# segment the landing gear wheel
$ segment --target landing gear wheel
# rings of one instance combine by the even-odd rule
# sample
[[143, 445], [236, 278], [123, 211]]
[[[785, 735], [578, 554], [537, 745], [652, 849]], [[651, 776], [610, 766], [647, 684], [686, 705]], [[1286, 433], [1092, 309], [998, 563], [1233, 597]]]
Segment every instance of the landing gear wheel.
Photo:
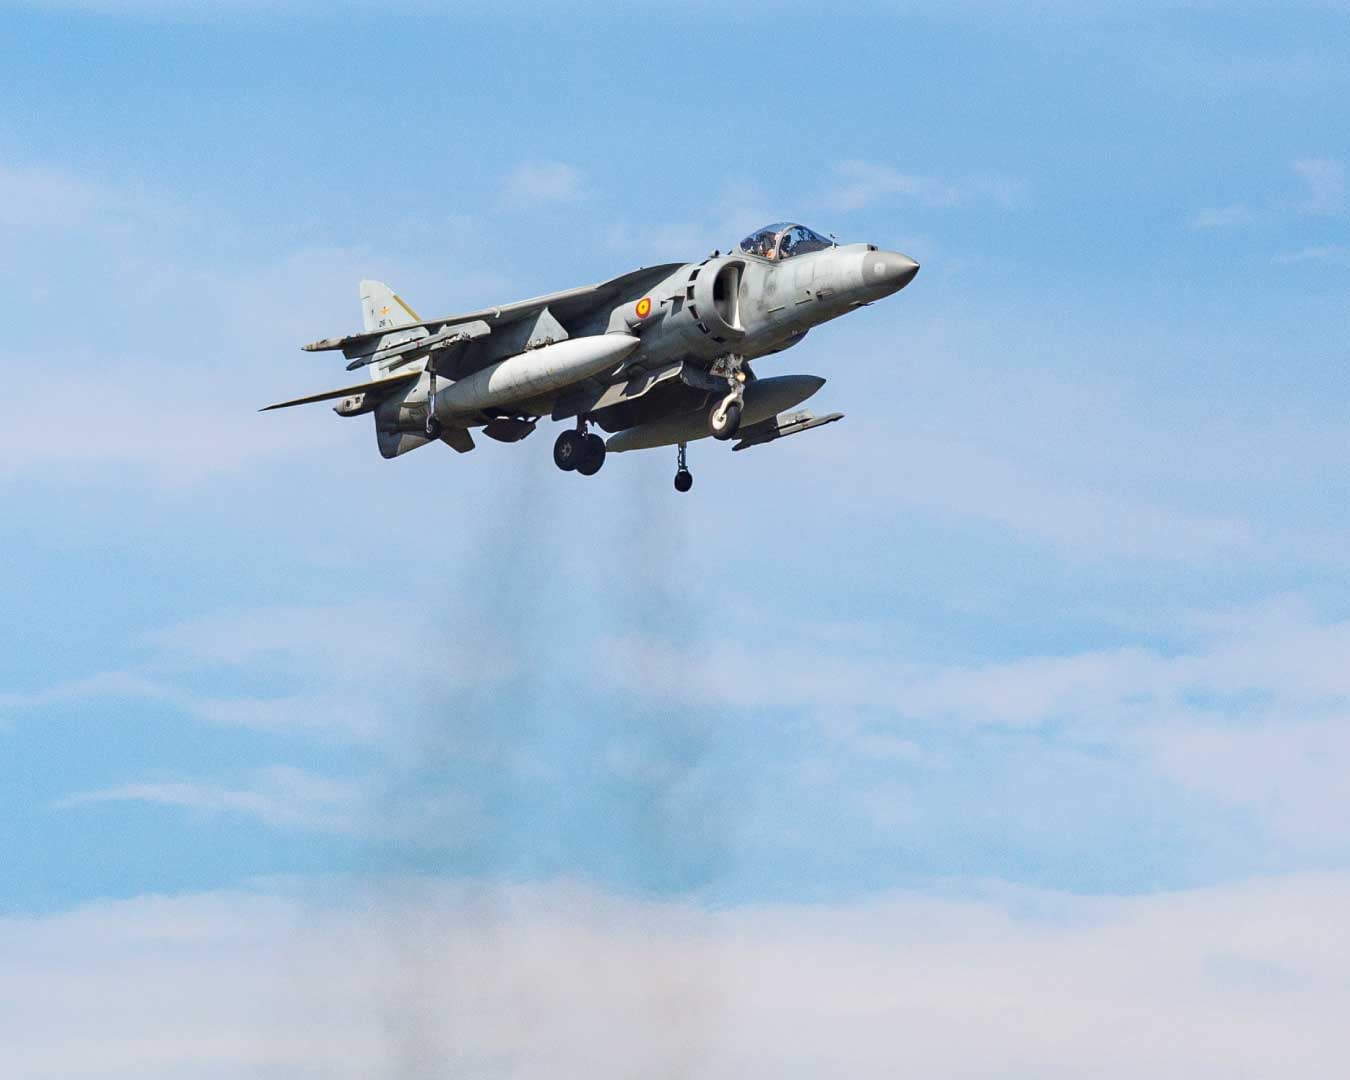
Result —
[[693, 487], [693, 476], [687, 466], [687, 444], [682, 442], [678, 444], [677, 455], [677, 470], [674, 480], [674, 485], [677, 491], [683, 493], [687, 492]]
[[581, 431], [568, 430], [561, 433], [555, 443], [553, 454], [555, 465], [563, 471], [574, 471], [586, 457], [585, 437]]
[[583, 476], [591, 476], [597, 473], [604, 463], [606, 455], [606, 446], [603, 438], [595, 434], [586, 434], [583, 438], [583, 453], [581, 459], [575, 466], [576, 471]]
[[742, 414], [742, 406], [738, 400], [730, 403], [720, 403], [711, 410], [708, 417], [708, 426], [710, 434], [716, 439], [724, 441], [734, 437], [740, 425]]

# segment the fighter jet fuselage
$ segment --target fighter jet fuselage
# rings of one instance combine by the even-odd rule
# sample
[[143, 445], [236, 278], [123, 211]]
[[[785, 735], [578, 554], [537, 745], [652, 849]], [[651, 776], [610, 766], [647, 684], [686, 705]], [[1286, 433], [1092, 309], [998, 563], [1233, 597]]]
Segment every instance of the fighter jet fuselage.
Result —
[[[554, 444], [558, 467], [592, 476], [610, 453], [668, 445], [680, 446], [676, 485], [683, 492], [693, 483], [685, 463], [684, 444], [708, 436], [724, 440], [741, 435], [734, 450], [767, 442], [841, 418], [784, 413], [815, 393], [825, 380], [813, 375], [758, 377], [749, 363], [794, 346], [813, 327], [896, 292], [913, 280], [919, 265], [905, 255], [866, 244], [838, 245], [799, 225], [781, 224], [758, 230], [727, 255], [716, 253], [699, 263], [666, 264], [633, 272], [607, 282], [463, 315], [423, 321], [381, 282], [361, 283], [365, 332], [306, 346], [307, 351], [342, 350], [352, 370], [367, 368], [370, 383], [299, 399], [269, 408], [340, 398], [334, 410], [344, 416], [374, 413], [380, 452], [393, 458], [437, 439], [464, 453], [474, 447], [471, 429], [508, 443], [526, 438], [543, 417], [574, 424]], [[588, 430], [592, 424], [611, 434], [607, 441]]]

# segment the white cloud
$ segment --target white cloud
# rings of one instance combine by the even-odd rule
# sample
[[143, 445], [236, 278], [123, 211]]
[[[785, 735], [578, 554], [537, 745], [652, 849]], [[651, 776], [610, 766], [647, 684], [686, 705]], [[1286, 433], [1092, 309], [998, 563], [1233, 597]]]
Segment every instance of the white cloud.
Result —
[[293, 671], [296, 665], [329, 677], [347, 673], [359, 676], [362, 669], [386, 669], [396, 658], [410, 655], [424, 638], [420, 620], [392, 617], [387, 604], [363, 602], [306, 606], [280, 605], [220, 612], [187, 618], [143, 635], [142, 640], [166, 658], [192, 665], [256, 666], [273, 662]]
[[[678, 702], [705, 710], [782, 713], [788, 726], [804, 715], [852, 762], [896, 762], [920, 768], [942, 767], [942, 746], [999, 731], [1040, 738], [1049, 729], [1058, 745], [1105, 748], [1207, 799], [1254, 810], [1256, 827], [1282, 851], [1338, 852], [1350, 849], [1350, 833], [1329, 822], [1350, 819], [1350, 798], [1341, 780], [1350, 769], [1350, 622], [1326, 620], [1292, 599], [1253, 610], [1164, 618], [1133, 645], [960, 664], [923, 662], [912, 642], [896, 641], [876, 627], [835, 628], [824, 638], [775, 623], [772, 637], [752, 622], [723, 639], [703, 636], [692, 646], [630, 632], [599, 638], [585, 668], [622, 700]], [[416, 764], [428, 752], [520, 765], [495, 731], [438, 719], [433, 729], [420, 727], [428, 701], [442, 702], [436, 716], [455, 717], [464, 688], [498, 684], [515, 670], [487, 638], [429, 666], [411, 662], [438, 633], [363, 604], [235, 612], [192, 619], [147, 636], [155, 656], [140, 672], [103, 674], [0, 699], [5, 715], [93, 700], [139, 700], [173, 708], [202, 723], [360, 742], [380, 750], [381, 767]], [[247, 813], [275, 825], [303, 815], [378, 818], [367, 806], [328, 807], [295, 791], [282, 800], [285, 784], [265, 775], [246, 782], [144, 781], [82, 796]], [[632, 780], [661, 783], [668, 764], [645, 748], [620, 742], [606, 750], [610, 771]], [[265, 697], [242, 688], [230, 696], [195, 690], [197, 676], [232, 672], [288, 680], [282, 691]], [[784, 746], [794, 761], [815, 744], [811, 737]]]
[[0, 430], [0, 480], [39, 470], [50, 480], [63, 467], [79, 471], [131, 468], [167, 486], [180, 487], [239, 470], [267, 458], [295, 454], [338, 443], [342, 432], [281, 422], [277, 416], [256, 413], [268, 391], [253, 382], [254, 400], [244, 405], [237, 385], [228, 398], [216, 394], [218, 377], [188, 369], [170, 376], [158, 366], [128, 364], [77, 375], [61, 369], [44, 372], [42, 379], [21, 380], [9, 388], [11, 414]]
[[607, 246], [639, 264], [649, 265], [657, 261], [701, 257], [713, 250], [728, 251], [753, 230], [783, 216], [781, 197], [772, 195], [754, 178], [733, 176], [722, 181], [712, 196], [698, 204], [702, 214], [697, 220], [665, 221], [645, 217], [637, 221], [618, 219], [611, 221], [604, 233]]
[[[207, 210], [187, 211], [165, 200], [35, 165], [0, 175], [0, 201], [15, 224], [46, 227], [81, 249], [80, 259], [60, 258], [61, 243], [33, 245], [15, 269], [19, 301], [32, 321], [0, 351], [17, 376], [9, 385], [10, 417], [0, 430], [0, 481], [40, 472], [46, 482], [117, 473], [178, 488], [243, 470], [267, 458], [293, 456], [340, 443], [352, 433], [338, 424], [305, 424], [302, 416], [257, 412], [266, 403], [351, 381], [351, 375], [330, 372], [319, 385], [296, 383], [277, 362], [286, 355], [300, 360], [299, 345], [322, 334], [317, 313], [336, 300], [335, 274], [345, 286], [346, 308], [354, 318], [361, 253], [337, 249], [303, 250], [247, 269], [213, 261], [207, 253], [239, 231]], [[51, 193], [47, 201], [22, 209], [18, 186]], [[53, 323], [64, 325], [57, 364], [49, 341]], [[22, 332], [36, 327], [31, 342]]]
[[990, 887], [983, 899], [955, 900], [906, 893], [846, 907], [754, 907], [710, 912], [685, 904], [630, 901], [565, 884], [501, 889], [378, 883], [347, 903], [323, 903], [274, 894], [213, 894], [100, 903], [57, 915], [0, 920], [0, 1036], [10, 1073], [27, 1078], [348, 1076], [565, 1078], [692, 1077], [874, 1078], [1079, 1076], [1338, 1080], [1350, 1055], [1347, 910], [1350, 878], [1329, 874], [1127, 899], [1089, 898]]
[[0, 227], [47, 228], [66, 228], [88, 224], [98, 212], [110, 210], [123, 202], [114, 192], [64, 170], [43, 166], [0, 163]]
[[1261, 209], [1255, 209], [1245, 202], [1237, 202], [1221, 207], [1206, 208], [1197, 212], [1188, 223], [1191, 228], [1199, 230], [1217, 230], [1234, 229], [1288, 215], [1291, 209], [1302, 215], [1315, 216], [1333, 216], [1341, 214], [1346, 209], [1346, 181], [1343, 163], [1331, 158], [1303, 158], [1292, 163], [1291, 168], [1303, 183], [1305, 190], [1304, 198], [1291, 204], [1287, 201], [1276, 201]]
[[258, 770], [240, 783], [230, 784], [197, 780], [167, 780], [145, 781], [74, 794], [59, 801], [56, 807], [70, 810], [112, 803], [141, 803], [213, 815], [248, 818], [277, 829], [313, 831], [370, 838], [406, 845], [453, 849], [481, 833], [484, 819], [476, 802], [469, 795], [453, 790], [411, 792], [388, 789], [387, 785], [371, 780], [332, 779], [295, 767], [279, 765]]
[[191, 781], [162, 781], [134, 783], [71, 795], [57, 805], [66, 809], [121, 802], [138, 802], [203, 812], [255, 818], [270, 826], [342, 832], [353, 831], [362, 791], [356, 784], [320, 777], [295, 767], [276, 766], [258, 771], [250, 783], [234, 787]]
[[[6, 390], [10, 416], [0, 430], [0, 483], [40, 472], [45, 482], [81, 482], [94, 473], [179, 489], [244, 471], [267, 459], [290, 458], [356, 441], [359, 427], [364, 453], [375, 457], [371, 420], [340, 421], [323, 405], [264, 415], [257, 410], [269, 403], [362, 380], [363, 374], [342, 371], [342, 357], [304, 355], [301, 344], [358, 326], [357, 281], [387, 271], [366, 249], [299, 246], [278, 253], [276, 233], [243, 244], [258, 227], [162, 192], [42, 163], [0, 163], [0, 231], [21, 230], [20, 242], [0, 245], [0, 274], [13, 274], [10, 303], [23, 311], [22, 323], [0, 348], [0, 358], [14, 374]], [[488, 281], [510, 294], [498, 275], [476, 271], [446, 282], [471, 294]]]
[[1228, 229], [1251, 225], [1256, 219], [1256, 214], [1244, 203], [1235, 203], [1223, 207], [1202, 209], [1193, 216], [1189, 223], [1191, 228], [1199, 230], [1208, 229]]
[[1274, 722], [1245, 726], [1199, 721], [1172, 725], [1160, 724], [1147, 734], [1147, 742], [1160, 769], [1188, 789], [1236, 807], [1250, 807], [1259, 810], [1261, 825], [1300, 855], [1350, 849], [1344, 823], [1350, 820], [1350, 788], [1345, 779], [1350, 768], [1350, 706], [1322, 715], [1315, 712], [1312, 720], [1295, 715], [1274, 718]]
[[0, 692], [0, 709], [15, 710], [39, 709], [75, 702], [105, 698], [137, 698], [159, 700], [166, 696], [166, 689], [154, 681], [143, 676], [128, 672], [104, 672], [29, 692]]
[[[0, 228], [36, 230], [57, 234], [71, 233], [120, 238], [188, 225], [199, 231], [205, 225], [219, 226], [223, 223], [204, 210], [191, 207], [170, 191], [155, 189], [143, 182], [116, 182], [95, 174], [82, 174], [61, 165], [18, 160], [0, 163]], [[31, 258], [32, 249], [20, 253]]]
[[[464, 687], [498, 683], [515, 670], [515, 662], [487, 630], [430, 663], [423, 662], [427, 642], [439, 634], [437, 615], [401, 616], [386, 606], [356, 603], [311, 606], [273, 606], [194, 617], [141, 636], [154, 655], [140, 670], [100, 672], [29, 692], [0, 694], [0, 712], [10, 714], [96, 700], [131, 700], [165, 704], [205, 723], [269, 732], [299, 732], [331, 738], [378, 742], [397, 729], [397, 718], [410, 699], [449, 695]], [[252, 680], [264, 675], [283, 678], [295, 689], [266, 696], [242, 690], [229, 696], [192, 689], [193, 675], [218, 669], [244, 673]]]
[[1344, 211], [1346, 204], [1346, 184], [1344, 168], [1340, 161], [1324, 158], [1309, 158], [1296, 161], [1291, 167], [1306, 185], [1306, 198], [1298, 206], [1299, 212], [1310, 215], [1335, 215]]
[[831, 209], [842, 211], [858, 210], [889, 197], [905, 197], [930, 205], [950, 205], [958, 202], [959, 194], [956, 188], [929, 177], [900, 172], [892, 167], [861, 160], [849, 160], [838, 163], [834, 168], [834, 181], [824, 200]]
[[[977, 429], [954, 437], [950, 429], [969, 421], [969, 417], [942, 416], [936, 423], [930, 418], [865, 428], [863, 421], [853, 423], [850, 439], [819, 443], [807, 466], [830, 475], [822, 484], [841, 505], [883, 505], [926, 512], [939, 517], [988, 522], [1082, 558], [1097, 560], [1115, 558], [1188, 559], [1249, 550], [1254, 540], [1251, 525], [1242, 518], [1171, 508], [1110, 491], [1108, 475], [1079, 479], [1063, 474], [1054, 461], [1036, 461], [1020, 447], [999, 443], [1000, 432]], [[883, 447], [892, 461], [923, 463], [923, 467], [896, 472], [894, 482], [879, 482], [873, 471], [855, 468], [849, 458], [858, 446]], [[1044, 403], [1029, 402], [1029, 407], [1049, 411]], [[1071, 445], [1069, 433], [1060, 433], [1063, 446]], [[1030, 417], [1008, 411], [1025, 423]]]
[[503, 196], [507, 202], [518, 205], [558, 204], [575, 203], [586, 196], [585, 176], [579, 169], [565, 163], [550, 161], [523, 162], [505, 177]]
[[599, 653], [609, 676], [633, 691], [707, 706], [719, 702], [747, 708], [871, 709], [918, 720], [1011, 727], [1033, 727], [1065, 720], [1099, 731], [1177, 714], [1208, 715], [1218, 711], [1246, 717], [1278, 712], [1335, 714], [1350, 704], [1350, 622], [1322, 622], [1293, 601], [1229, 617], [1198, 620], [1191, 647], [1170, 653], [1141, 645], [958, 666], [920, 664], [875, 648], [832, 651], [816, 643], [800, 648], [787, 644], [757, 646], [731, 640], [698, 646], [698, 660], [657, 637], [607, 638]]
[[1274, 257], [1274, 262], [1283, 265], [1290, 265], [1312, 263], [1343, 267], [1350, 267], [1350, 247], [1341, 245], [1322, 245], [1306, 247], [1297, 251], [1281, 254]]
[[307, 732], [327, 738], [371, 740], [387, 729], [386, 711], [370, 699], [357, 699], [332, 689], [264, 697], [244, 694], [234, 697], [219, 697], [188, 689], [177, 683], [128, 671], [109, 671], [45, 687], [37, 691], [0, 694], [0, 710], [9, 714], [52, 708], [67, 704], [97, 701], [138, 701], [163, 704], [203, 722], [264, 732]]
[[955, 184], [928, 176], [903, 172], [891, 166], [854, 158], [837, 163], [833, 168], [831, 184], [822, 200], [827, 209], [839, 211], [855, 211], [889, 199], [907, 199], [926, 206], [948, 206], [978, 200], [1005, 206], [1012, 204], [1018, 196], [1020, 186], [1016, 181], [1001, 177], [966, 178]]
[[877, 642], [832, 649], [818, 642], [751, 645], [760, 636], [752, 630], [733, 640], [701, 642], [695, 655], [658, 638], [616, 637], [601, 644], [600, 659], [609, 680], [635, 694], [685, 702], [700, 709], [762, 710], [814, 716], [828, 736], [857, 759], [926, 761], [933, 744], [953, 732], [969, 747], [973, 734], [998, 730], [1039, 739], [1052, 729], [1056, 745], [1105, 748], [1200, 796], [1253, 811], [1259, 842], [1285, 852], [1350, 852], [1350, 790], [1342, 780], [1350, 771], [1350, 622], [1323, 621], [1292, 600], [1237, 614], [1192, 617], [1171, 648], [1140, 645], [963, 665], [921, 664]]

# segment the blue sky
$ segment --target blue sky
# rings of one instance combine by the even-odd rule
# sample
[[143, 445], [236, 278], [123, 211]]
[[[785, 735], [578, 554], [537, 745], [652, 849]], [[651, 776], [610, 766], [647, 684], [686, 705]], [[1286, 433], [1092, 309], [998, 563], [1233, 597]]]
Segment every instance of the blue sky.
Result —
[[[0, 94], [0, 279], [12, 316], [2, 345], [10, 393], [0, 436], [0, 957], [0, 1029], [25, 1075], [634, 1075], [1153, 1075], [1340, 1074], [1350, 887], [1350, 490], [1344, 448], [1350, 273], [1350, 11], [1344, 3], [926, 4], [568, 7], [144, 2], [5, 3]], [[300, 344], [357, 327], [357, 280], [385, 278], [424, 314], [470, 309], [727, 247], [760, 224], [781, 218], [914, 254], [924, 269], [905, 293], [814, 333], [771, 367], [830, 379], [814, 404], [848, 413], [844, 424], [740, 455], [697, 443], [691, 497], [672, 491], [673, 451], [621, 456], [589, 483], [555, 472], [548, 433], [461, 457], [434, 448], [384, 463], [366, 419], [340, 421], [324, 407], [259, 416], [259, 405], [341, 384], [347, 373]], [[115, 1010], [100, 987], [126, 979], [147, 990]], [[327, 965], [351, 950], [369, 978], [347, 980]], [[594, 1043], [618, 1010], [625, 1035]]]

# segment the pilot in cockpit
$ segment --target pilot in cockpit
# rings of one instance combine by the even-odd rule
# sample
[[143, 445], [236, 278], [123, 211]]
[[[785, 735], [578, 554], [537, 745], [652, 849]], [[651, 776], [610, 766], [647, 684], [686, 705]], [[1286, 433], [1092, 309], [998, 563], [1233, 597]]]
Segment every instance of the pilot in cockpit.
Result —
[[785, 223], [764, 227], [741, 242], [740, 251], [772, 261], [781, 261], [799, 255], [831, 247], [832, 241], [803, 226]]

